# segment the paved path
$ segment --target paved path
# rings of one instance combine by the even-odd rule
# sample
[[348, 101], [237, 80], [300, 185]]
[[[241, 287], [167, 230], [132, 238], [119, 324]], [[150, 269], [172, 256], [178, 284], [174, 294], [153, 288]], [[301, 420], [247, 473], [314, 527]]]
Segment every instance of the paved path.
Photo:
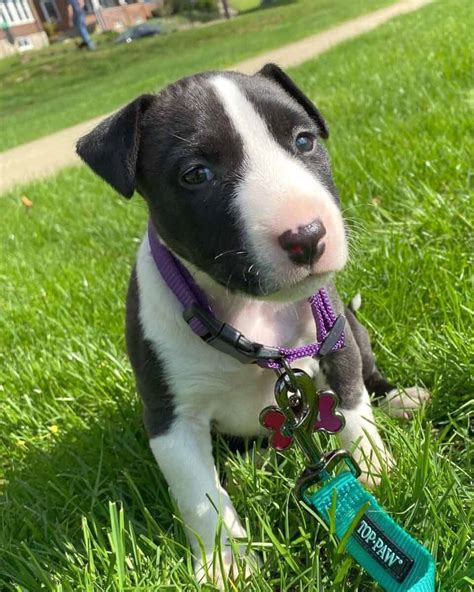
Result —
[[[74, 145], [78, 138], [86, 133], [106, 116], [102, 115], [98, 117], [12, 149], [0, 154], [0, 193], [5, 192], [16, 184], [47, 176], [66, 166], [78, 164], [79, 160], [75, 153]], [[298, 65], [319, 55], [339, 43], [374, 29], [383, 23], [399, 15], [413, 11], [433, 1], [434, 0], [401, 0], [390, 6], [356, 18], [322, 32], [257, 56], [228, 68], [250, 74], [255, 72], [268, 62], [274, 62], [285, 68]]]

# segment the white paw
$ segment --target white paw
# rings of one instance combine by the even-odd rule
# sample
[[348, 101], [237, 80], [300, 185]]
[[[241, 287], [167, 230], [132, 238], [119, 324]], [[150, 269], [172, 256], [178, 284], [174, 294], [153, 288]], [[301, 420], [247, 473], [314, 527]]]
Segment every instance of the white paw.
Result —
[[352, 455], [359, 466], [361, 473], [359, 479], [365, 485], [371, 489], [374, 489], [380, 485], [381, 477], [383, 473], [389, 473], [395, 466], [395, 460], [385, 447], [380, 437], [375, 438], [371, 441], [368, 436], [365, 436], [354, 450]]
[[404, 389], [395, 389], [389, 392], [379, 405], [381, 409], [391, 417], [395, 417], [405, 419], [411, 419], [413, 415], [413, 412], [423, 404], [429, 401], [431, 397], [429, 391], [415, 386]]
[[367, 487], [373, 489], [379, 486], [381, 482], [381, 474], [390, 472], [395, 466], [395, 461], [392, 456], [385, 448], [375, 451], [373, 447], [366, 446], [359, 448], [354, 451], [353, 455], [361, 470], [361, 474], [359, 480], [364, 483]]
[[206, 553], [205, 557], [195, 561], [194, 570], [197, 581], [201, 584], [208, 583], [212, 583], [220, 590], [224, 590], [226, 581], [230, 580], [234, 582], [238, 580], [242, 581], [248, 579], [255, 571], [259, 569], [261, 562], [258, 556], [254, 553], [249, 551], [244, 547], [239, 547], [239, 558], [235, 557], [230, 547], [220, 549], [220, 553], [216, 550], [212, 552]]

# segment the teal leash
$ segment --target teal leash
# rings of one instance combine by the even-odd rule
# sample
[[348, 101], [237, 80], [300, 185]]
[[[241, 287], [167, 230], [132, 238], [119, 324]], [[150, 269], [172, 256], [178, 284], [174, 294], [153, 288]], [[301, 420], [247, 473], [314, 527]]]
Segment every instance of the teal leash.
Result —
[[345, 549], [368, 573], [376, 581], [388, 592], [433, 592], [435, 588], [435, 563], [429, 551], [414, 539], [388, 515], [375, 499], [360, 483], [352, 472], [344, 471], [324, 484], [319, 490], [311, 494], [303, 494], [303, 500], [318, 513], [327, 525], [334, 524], [336, 535], [340, 541], [350, 532]]
[[[357, 479], [360, 474], [360, 469], [350, 453], [344, 450], [337, 450], [324, 454], [320, 453], [312, 436], [314, 430], [335, 433], [344, 427], [343, 417], [337, 412], [335, 395], [329, 391], [316, 392], [309, 376], [300, 370], [293, 369], [286, 363], [279, 373], [275, 388], [275, 398], [278, 406], [266, 407], [259, 416], [261, 424], [273, 432], [270, 442], [278, 450], [286, 450], [294, 441], [305, 454], [307, 466], [296, 486], [297, 497], [316, 512], [334, 532], [339, 541], [344, 541], [344, 548], [368, 573], [387, 592], [435, 592], [435, 562], [429, 551], [414, 539], [384, 511], [371, 493], [366, 490]], [[333, 472], [341, 462], [349, 468], [333, 477]], [[321, 486], [315, 492], [314, 486]]]

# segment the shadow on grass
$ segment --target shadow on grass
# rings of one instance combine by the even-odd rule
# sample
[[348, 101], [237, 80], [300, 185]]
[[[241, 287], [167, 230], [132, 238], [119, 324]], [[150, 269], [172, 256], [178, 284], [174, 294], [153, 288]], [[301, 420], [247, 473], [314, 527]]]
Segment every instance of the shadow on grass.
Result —
[[296, 4], [297, 0], [270, 0], [253, 8], [245, 10], [239, 12], [239, 16], [258, 12], [264, 10], [266, 10], [292, 4]]
[[59, 433], [48, 449], [35, 449], [34, 444], [27, 444], [20, 468], [16, 468], [14, 460], [5, 472], [5, 484], [1, 495], [2, 515], [2, 547], [0, 553], [0, 589], [19, 589], [15, 585], [23, 586], [25, 590], [50, 589], [58, 581], [49, 575], [68, 571], [70, 556], [77, 554], [85, 557], [83, 523], [84, 517], [92, 530], [102, 530], [110, 525], [109, 502], [119, 501], [136, 533], [154, 540], [162, 534], [183, 539], [182, 527], [173, 520], [173, 505], [165, 482], [158, 469], [150, 451], [143, 426], [138, 402], [132, 395], [126, 400], [117, 401], [114, 409], [99, 416], [93, 424], [70, 430], [63, 435]]
[[[133, 392], [126, 397], [110, 392], [109, 409], [102, 410], [93, 423], [52, 437], [49, 447], [42, 442], [40, 449], [30, 442], [25, 445], [24, 456], [5, 470], [4, 485], [0, 498], [2, 509], [2, 543], [0, 553], [0, 589], [17, 590], [19, 586], [26, 590], [55, 589], [61, 575], [71, 571], [71, 557], [75, 558], [76, 570], [87, 564], [84, 521], [91, 532], [96, 533], [106, 551], [110, 552], [106, 533], [111, 529], [110, 502], [118, 502], [137, 537], [143, 536], [158, 543], [171, 537], [185, 548], [187, 544], [181, 522], [174, 517], [176, 509], [168, 491], [168, 487], [150, 451], [141, 415], [141, 406], [137, 395]], [[253, 442], [235, 438], [228, 440], [218, 437], [214, 442], [221, 480], [225, 481], [226, 475], [223, 462], [229, 453], [246, 452]]]

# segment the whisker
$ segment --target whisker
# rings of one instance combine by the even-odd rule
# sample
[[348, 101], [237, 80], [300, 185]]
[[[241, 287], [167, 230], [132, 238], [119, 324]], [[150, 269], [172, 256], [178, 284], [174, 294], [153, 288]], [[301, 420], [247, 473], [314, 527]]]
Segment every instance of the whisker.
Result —
[[229, 298], [229, 287], [233, 272], [235, 271], [233, 269], [229, 274], [226, 284], [226, 291]]
[[233, 249], [231, 250], [225, 251], [215, 256], [214, 260], [216, 260], [225, 255], [233, 254], [236, 255], [245, 255], [248, 253], [245, 251], [237, 251]]
[[168, 135], [175, 138], [183, 141], [189, 144], [190, 144], [194, 143], [192, 141], [182, 137], [176, 134], [170, 133]]
[[377, 207], [375, 203], [369, 203], [356, 204], [352, 204], [345, 206], [341, 208], [342, 213], [344, 214], [349, 211], [354, 210], [358, 208], [375, 208]]

